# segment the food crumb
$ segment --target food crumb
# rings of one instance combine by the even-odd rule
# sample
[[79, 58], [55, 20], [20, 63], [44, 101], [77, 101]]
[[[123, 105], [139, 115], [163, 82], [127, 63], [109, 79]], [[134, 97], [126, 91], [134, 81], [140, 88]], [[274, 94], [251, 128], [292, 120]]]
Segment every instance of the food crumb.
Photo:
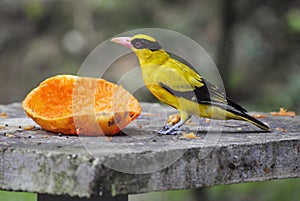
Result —
[[212, 122], [211, 121], [211, 119], [207, 118], [205, 118], [205, 122], [208, 123]]
[[12, 134], [5, 133], [4, 136], [7, 137], [11, 138], [15, 136]]
[[190, 139], [200, 138], [201, 137], [197, 137], [194, 132], [186, 133], [188, 132], [184, 132], [182, 133], [183, 137], [183, 138]]
[[0, 115], [2, 118], [7, 118], [8, 116], [5, 112], [1, 112]]
[[271, 112], [269, 113], [273, 116], [284, 116], [295, 117], [296, 115], [297, 114], [293, 111], [288, 111], [285, 109], [281, 107], [279, 111], [280, 112]]
[[282, 132], [287, 132], [287, 129], [279, 127], [277, 127], [276, 130]]
[[167, 122], [169, 124], [174, 125], [180, 121], [180, 115], [178, 114], [173, 114], [169, 116]]
[[266, 118], [266, 115], [256, 114], [254, 115], [252, 115], [252, 117], [257, 118]]
[[31, 126], [26, 126], [22, 128], [25, 130], [32, 130], [36, 127], [33, 125], [29, 125]]

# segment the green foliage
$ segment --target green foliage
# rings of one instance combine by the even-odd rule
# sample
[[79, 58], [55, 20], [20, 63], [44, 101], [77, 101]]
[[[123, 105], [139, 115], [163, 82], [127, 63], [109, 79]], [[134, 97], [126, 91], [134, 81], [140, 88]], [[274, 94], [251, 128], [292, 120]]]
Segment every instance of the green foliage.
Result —
[[33, 0], [29, 2], [24, 4], [24, 8], [23, 6], [24, 11], [28, 17], [34, 20], [40, 19], [43, 16], [44, 12], [44, 8], [42, 2], [39, 0]]
[[130, 195], [129, 200], [132, 201], [153, 201], [151, 200], [160, 201], [194, 201], [194, 197], [192, 191], [190, 190], [172, 190], [174, 191], [159, 192], [155, 192], [137, 195]]
[[287, 22], [290, 28], [294, 31], [298, 33], [300, 33], [300, 9], [294, 9], [290, 11], [289, 11], [286, 17], [287, 18]]
[[213, 187], [206, 188], [202, 190], [201, 195], [195, 195], [193, 190], [181, 190], [162, 192], [158, 192], [150, 193], [139, 195], [134, 195], [130, 197], [130, 201], [153, 201], [151, 200], [160, 201], [224, 201], [250, 201], [254, 200], [259, 201], [291, 201], [300, 200], [300, 193], [298, 189], [300, 185], [300, 179], [285, 179], [283, 180], [277, 180], [262, 182], [247, 183], [241, 184], [225, 185]]
[[291, 201], [300, 200], [300, 193], [298, 189], [300, 184], [300, 179], [284, 179], [286, 180], [281, 180], [262, 182], [249, 183], [241, 184], [227, 185], [210, 188], [207, 189], [207, 194], [210, 201], [216, 201], [220, 200], [227, 201], [250, 201], [255, 199], [257, 201], [280, 201], [284, 200], [287, 201]]
[[37, 195], [33, 193], [16, 192], [12, 192], [4, 191], [0, 190], [0, 201], [36, 201], [37, 199]]
[[[280, 107], [283, 107], [289, 110], [295, 111], [298, 115], [300, 112], [300, 76], [299, 72], [295, 71], [295, 72], [287, 75], [287, 81], [279, 83], [269, 83], [265, 90], [267, 90], [263, 93], [271, 94], [273, 94], [269, 96], [263, 95], [257, 101], [257, 106], [260, 110], [264, 109], [266, 111], [275, 111], [279, 110]], [[249, 106], [250, 104], [250, 108], [255, 108], [252, 103], [248, 103]]]

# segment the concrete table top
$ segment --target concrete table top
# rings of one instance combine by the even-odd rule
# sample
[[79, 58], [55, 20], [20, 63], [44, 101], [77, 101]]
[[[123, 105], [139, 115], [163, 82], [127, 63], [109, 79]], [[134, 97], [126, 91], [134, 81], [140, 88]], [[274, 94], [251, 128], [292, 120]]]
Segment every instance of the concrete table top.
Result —
[[[114, 196], [177, 189], [191, 189], [217, 185], [284, 178], [300, 177], [300, 117], [277, 117], [264, 113], [268, 117], [260, 119], [272, 128], [272, 132], [264, 132], [247, 122], [233, 121], [210, 121], [200, 118], [195, 118], [183, 127], [183, 131], [195, 133], [197, 138], [189, 139], [182, 135], [170, 136], [159, 136], [153, 132], [161, 127], [168, 115], [175, 111], [167, 107], [163, 107], [157, 104], [142, 103], [143, 113], [120, 134], [110, 137], [89, 137], [59, 134], [43, 130], [24, 114], [20, 103], [5, 105], [0, 105], [0, 112], [8, 114], [0, 118], [0, 189], [16, 191], [36, 192], [42, 194], [88, 197], [95, 195], [109, 195]], [[28, 129], [34, 125], [34, 129]]]

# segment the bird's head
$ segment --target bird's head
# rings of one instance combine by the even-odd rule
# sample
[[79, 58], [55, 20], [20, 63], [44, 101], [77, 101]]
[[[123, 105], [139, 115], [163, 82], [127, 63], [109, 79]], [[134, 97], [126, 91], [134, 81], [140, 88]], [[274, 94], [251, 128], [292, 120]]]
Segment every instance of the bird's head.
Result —
[[118, 37], [111, 39], [111, 41], [116, 43], [130, 48], [136, 53], [140, 60], [141, 59], [146, 58], [150, 56], [155, 52], [161, 50], [162, 50], [162, 48], [158, 41], [154, 38], [150, 36], [143, 34], [138, 34], [131, 37]]

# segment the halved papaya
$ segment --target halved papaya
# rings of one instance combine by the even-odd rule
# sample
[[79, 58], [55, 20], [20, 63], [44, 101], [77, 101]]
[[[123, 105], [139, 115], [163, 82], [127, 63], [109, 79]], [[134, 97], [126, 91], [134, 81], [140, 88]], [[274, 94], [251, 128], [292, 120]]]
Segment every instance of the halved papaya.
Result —
[[71, 75], [59, 75], [47, 79], [41, 83], [38, 87], [32, 90], [26, 97], [22, 105], [26, 113], [30, 117], [45, 130], [67, 134], [94, 135], [112, 135], [117, 133], [135, 119], [141, 112], [141, 108], [138, 101], [127, 91], [122, 87], [102, 79], [75, 76]]

